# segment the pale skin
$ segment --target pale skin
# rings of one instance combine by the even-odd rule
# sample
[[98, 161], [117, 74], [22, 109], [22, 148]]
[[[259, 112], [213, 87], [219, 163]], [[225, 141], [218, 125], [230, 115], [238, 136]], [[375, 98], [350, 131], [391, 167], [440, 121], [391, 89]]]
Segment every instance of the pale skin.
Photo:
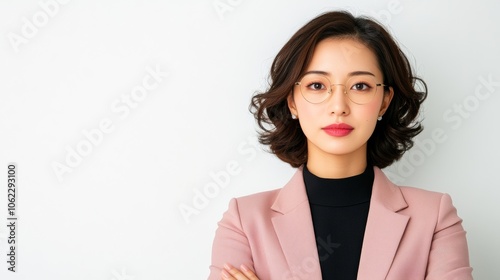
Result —
[[[310, 172], [322, 178], [344, 178], [353, 176], [363, 173], [367, 165], [367, 143], [374, 130], [377, 123], [377, 118], [385, 113], [394, 95], [393, 88], [389, 86], [384, 92], [383, 88], [378, 88], [376, 94], [369, 103], [360, 105], [352, 102], [346, 95], [342, 86], [332, 86], [333, 93], [324, 102], [317, 104], [312, 104], [305, 100], [297, 88], [290, 94], [287, 100], [290, 112], [297, 117], [301, 127], [307, 139], [308, 149], [308, 156], [307, 167]], [[354, 73], [360, 71], [371, 73], [380, 84], [384, 80], [375, 54], [359, 41], [352, 39], [344, 39], [330, 38], [322, 41], [316, 46], [312, 59], [305, 71], [324, 71], [332, 84], [345, 84], [346, 80]], [[243, 265], [237, 268], [227, 263], [221, 273], [221, 279], [250, 280], [258, 279], [252, 270]], [[329, 125], [343, 123], [353, 126], [352, 132], [345, 136], [339, 137], [328, 135], [322, 128]]]

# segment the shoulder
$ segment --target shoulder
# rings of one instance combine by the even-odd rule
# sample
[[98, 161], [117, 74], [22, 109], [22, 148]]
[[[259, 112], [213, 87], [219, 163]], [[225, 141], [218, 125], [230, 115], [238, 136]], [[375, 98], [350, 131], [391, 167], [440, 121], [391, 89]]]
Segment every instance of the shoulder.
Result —
[[231, 201], [231, 203], [237, 204], [239, 213], [246, 213], [244, 212], [253, 213], [266, 211], [270, 211], [273, 204], [280, 192], [282, 188], [274, 189], [273, 190], [265, 191], [248, 195], [234, 198]]
[[427, 190], [415, 187], [409, 186], [397, 186], [401, 191], [405, 199], [408, 203], [415, 203], [427, 201], [428, 202], [424, 204], [427, 204], [431, 202], [439, 202], [443, 195], [447, 195], [447, 194], [439, 192]]
[[458, 223], [462, 221], [460, 217], [458, 216], [456, 208], [454, 206], [450, 195], [446, 193], [436, 192], [408, 186], [399, 186], [400, 189], [408, 206], [408, 207], [402, 211], [410, 214], [415, 217], [419, 216], [430, 221], [433, 220], [436, 225], [437, 230], [440, 226], [444, 226], [444, 227]]
[[390, 181], [384, 173], [376, 168], [376, 179], [378, 177], [377, 199], [384, 202], [382, 203], [389, 208], [403, 214], [410, 216], [413, 220], [417, 219], [429, 222], [440, 223], [440, 222], [453, 223], [460, 221], [457, 215], [457, 211], [453, 205], [451, 197], [447, 193], [437, 192], [411, 186], [405, 186], [397, 185]]
[[443, 205], [451, 205], [452, 203], [450, 195], [446, 193], [439, 192], [427, 190], [415, 187], [407, 186], [397, 186], [401, 191], [403, 195], [405, 200], [410, 207], [420, 207], [424, 208], [430, 206], [439, 207]]
[[272, 206], [281, 189], [275, 189], [269, 191], [261, 192], [245, 196], [233, 198], [230, 200], [228, 209], [224, 214], [222, 219], [219, 223], [219, 227], [236, 228], [241, 232], [245, 232], [245, 236], [251, 235], [256, 232], [266, 232], [268, 228], [272, 228], [272, 219], [276, 214], [276, 212], [272, 210]]
[[[409, 209], [430, 208], [438, 207], [442, 204], [451, 204], [451, 199], [449, 195], [445, 193], [423, 189], [413, 186], [398, 185], [394, 183], [388, 178], [384, 172], [377, 168], [375, 169], [376, 181], [378, 177], [378, 193], [380, 193], [380, 199], [387, 199], [397, 201], [403, 199]], [[401, 207], [405, 203], [399, 204]]]
[[243, 207], [252, 211], [257, 214], [255, 211], [264, 211], [267, 213], [275, 213], [275, 211], [285, 213], [302, 203], [307, 202], [307, 194], [306, 194], [304, 182], [302, 174], [302, 168], [298, 168], [289, 180], [282, 187], [241, 197], [235, 198], [232, 201]]

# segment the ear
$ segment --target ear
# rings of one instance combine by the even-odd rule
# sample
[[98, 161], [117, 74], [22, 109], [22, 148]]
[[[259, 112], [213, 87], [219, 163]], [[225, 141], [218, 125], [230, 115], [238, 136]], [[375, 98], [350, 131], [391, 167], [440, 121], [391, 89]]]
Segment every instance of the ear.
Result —
[[288, 96], [287, 99], [287, 103], [290, 111], [293, 115], [298, 116], [298, 113], [294, 99], [294, 95], [292, 91]]
[[380, 116], [384, 115], [390, 104], [394, 95], [394, 91], [392, 87], [389, 87], [389, 91], [384, 91], [384, 95], [379, 113], [379, 117]]

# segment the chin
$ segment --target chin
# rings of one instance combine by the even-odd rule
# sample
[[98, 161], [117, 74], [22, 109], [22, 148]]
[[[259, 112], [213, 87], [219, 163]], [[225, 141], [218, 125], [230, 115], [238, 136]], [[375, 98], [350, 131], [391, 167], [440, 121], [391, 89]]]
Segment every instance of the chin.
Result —
[[330, 145], [320, 148], [324, 153], [332, 155], [344, 155], [351, 154], [359, 150], [362, 147], [354, 147], [350, 145], [349, 146], [345, 145], [337, 145], [331, 146], [333, 145]]

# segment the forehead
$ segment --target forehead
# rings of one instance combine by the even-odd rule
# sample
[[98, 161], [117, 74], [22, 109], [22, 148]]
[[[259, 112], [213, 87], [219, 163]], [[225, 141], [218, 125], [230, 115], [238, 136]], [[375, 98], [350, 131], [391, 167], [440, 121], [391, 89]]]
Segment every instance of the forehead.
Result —
[[312, 59], [307, 68], [306, 71], [323, 71], [328, 73], [332, 76], [344, 76], [351, 72], [360, 71], [368, 71], [372, 73], [377, 77], [382, 77], [382, 75], [377, 58], [373, 51], [357, 40], [348, 38], [327, 38], [318, 43], [314, 51]]

